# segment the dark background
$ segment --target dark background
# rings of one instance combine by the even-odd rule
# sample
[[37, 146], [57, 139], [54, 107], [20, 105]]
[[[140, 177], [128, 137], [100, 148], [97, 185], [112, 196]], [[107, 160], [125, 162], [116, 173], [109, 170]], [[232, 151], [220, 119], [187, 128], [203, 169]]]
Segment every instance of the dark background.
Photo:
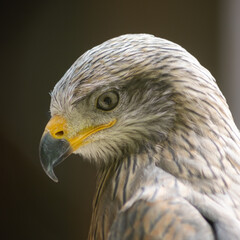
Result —
[[239, 16], [240, 8], [232, 7], [233, 1], [202, 0], [197, 1], [187, 0], [180, 1], [142, 0], [101, 1], [97, 0], [81, 1], [15, 1], [2, 4], [1, 23], [1, 91], [0, 100], [2, 104], [0, 121], [1, 149], [0, 185], [1, 189], [0, 202], [1, 206], [0, 213], [1, 222], [0, 227], [0, 239], [39, 240], [86, 239], [88, 231], [91, 213], [91, 206], [95, 185], [95, 168], [88, 163], [84, 162], [77, 156], [71, 156], [55, 170], [60, 181], [57, 185], [47, 177], [41, 168], [38, 155], [38, 147], [41, 136], [49, 117], [49, 106], [50, 98], [49, 93], [56, 83], [75, 60], [88, 49], [110, 38], [127, 33], [150, 33], [177, 42], [198, 58], [201, 63], [211, 71], [229, 102], [237, 123], [240, 122], [240, 116], [238, 104], [239, 98], [238, 94], [239, 84], [238, 79], [231, 75], [233, 66], [238, 70], [237, 62], [239, 50], [235, 51], [233, 42], [235, 30], [234, 24], [240, 19], [231, 19], [233, 9]]

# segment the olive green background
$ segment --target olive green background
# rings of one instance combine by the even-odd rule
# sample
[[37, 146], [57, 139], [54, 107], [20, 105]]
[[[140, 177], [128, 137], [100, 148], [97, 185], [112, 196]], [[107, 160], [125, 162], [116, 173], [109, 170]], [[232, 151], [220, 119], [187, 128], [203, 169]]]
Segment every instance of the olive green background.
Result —
[[[110, 38], [127, 33], [150, 33], [177, 42], [194, 55], [215, 76], [221, 89], [230, 101], [230, 105], [234, 110], [234, 100], [231, 91], [231, 84], [224, 76], [230, 76], [224, 71], [227, 54], [222, 54], [223, 50], [229, 54], [228, 48], [224, 48], [224, 42], [228, 41], [224, 30], [229, 24], [224, 17], [225, 6], [222, 1], [212, 0], [184, 1], [140, 0], [102, 1], [98, 0], [80, 1], [7, 1], [2, 7], [1, 20], [1, 107], [0, 129], [1, 137], [1, 151], [0, 184], [1, 189], [0, 202], [1, 206], [0, 213], [1, 222], [0, 227], [0, 239], [49, 240], [60, 240], [64, 239], [75, 240], [86, 240], [91, 216], [91, 206], [95, 185], [95, 167], [76, 156], [71, 156], [55, 170], [60, 181], [57, 185], [46, 176], [41, 167], [38, 155], [38, 147], [41, 136], [49, 117], [49, 106], [50, 98], [49, 93], [56, 83], [76, 59], [88, 49]], [[236, 113], [235, 118], [240, 121], [240, 114]]]

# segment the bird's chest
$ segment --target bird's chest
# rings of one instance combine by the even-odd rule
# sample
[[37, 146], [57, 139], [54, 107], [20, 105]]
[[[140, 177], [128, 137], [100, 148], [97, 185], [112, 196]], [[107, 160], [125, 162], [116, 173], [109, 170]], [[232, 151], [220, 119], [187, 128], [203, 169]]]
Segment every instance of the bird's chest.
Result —
[[114, 219], [118, 212], [120, 208], [119, 205], [120, 205], [118, 200], [114, 200], [109, 201], [108, 199], [104, 198], [100, 199], [98, 204], [94, 207], [92, 216], [91, 225], [89, 233], [89, 240], [106, 240], [112, 224], [114, 220]]
[[113, 169], [109, 169], [101, 173], [101, 176], [98, 177], [99, 179], [96, 192], [95, 197], [93, 204], [93, 211], [90, 229], [89, 234], [89, 240], [107, 240], [109, 232], [114, 220], [119, 212], [122, 208], [136, 193], [140, 188], [151, 183], [147, 169], [149, 168], [149, 170], [155, 166], [150, 164], [148, 167], [143, 169], [137, 166], [134, 167], [134, 163], [131, 158], [127, 160], [122, 162], [117, 168]]

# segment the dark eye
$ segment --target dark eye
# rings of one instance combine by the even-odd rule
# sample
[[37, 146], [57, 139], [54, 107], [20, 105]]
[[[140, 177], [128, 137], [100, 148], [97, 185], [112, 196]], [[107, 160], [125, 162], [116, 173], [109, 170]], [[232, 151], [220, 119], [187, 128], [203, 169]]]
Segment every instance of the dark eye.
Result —
[[108, 111], [114, 109], [117, 105], [119, 100], [119, 96], [117, 92], [113, 91], [108, 91], [110, 92], [106, 92], [99, 96], [98, 100], [97, 101], [97, 108], [102, 109], [100, 110]]

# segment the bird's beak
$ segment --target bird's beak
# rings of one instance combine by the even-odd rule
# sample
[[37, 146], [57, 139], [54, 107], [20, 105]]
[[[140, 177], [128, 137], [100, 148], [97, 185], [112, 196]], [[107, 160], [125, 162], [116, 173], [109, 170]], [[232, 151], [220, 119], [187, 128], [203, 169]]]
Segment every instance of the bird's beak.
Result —
[[56, 175], [54, 173], [53, 168], [63, 161], [65, 159], [73, 152], [83, 145], [87, 143], [86, 138], [95, 133], [103, 129], [109, 128], [115, 124], [117, 120], [110, 121], [109, 123], [96, 126], [92, 127], [88, 127], [81, 130], [76, 134], [73, 134], [71, 130], [68, 126], [66, 119], [61, 116], [56, 115], [51, 118], [46, 127], [40, 142], [40, 149], [39, 147], [40, 155], [40, 160], [43, 168], [46, 173], [53, 181], [58, 182]]

